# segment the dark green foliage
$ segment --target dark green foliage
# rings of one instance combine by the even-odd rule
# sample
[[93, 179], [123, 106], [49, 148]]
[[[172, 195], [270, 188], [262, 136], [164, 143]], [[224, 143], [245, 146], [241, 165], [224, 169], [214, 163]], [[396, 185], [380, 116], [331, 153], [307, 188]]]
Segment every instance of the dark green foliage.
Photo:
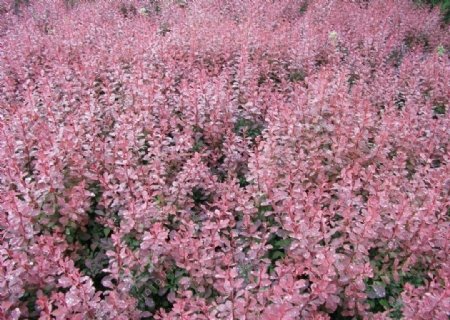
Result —
[[178, 267], [175, 267], [169, 271], [166, 276], [167, 285], [166, 286], [169, 290], [176, 291], [178, 288], [178, 284], [179, 280], [183, 277], [189, 276], [188, 272], [187, 271], [183, 269]]
[[258, 211], [258, 212], [255, 218], [258, 221], [265, 222], [269, 224], [269, 225], [273, 225], [275, 222], [270, 214], [266, 214], [272, 212], [273, 212], [273, 207], [270, 205], [259, 205], [258, 207], [257, 205]]
[[166, 227], [169, 231], [178, 230], [179, 226], [180, 226], [180, 222], [176, 215], [172, 214], [169, 214], [167, 217], [167, 221], [164, 223], [165, 229]]
[[[393, 263], [396, 253], [392, 252], [388, 253], [384, 252], [377, 248], [373, 248], [369, 251], [369, 255], [374, 272], [374, 277], [366, 280], [366, 293], [369, 295], [367, 301], [370, 307], [369, 311], [376, 313], [379, 312], [389, 311], [389, 316], [393, 319], [402, 319], [402, 309], [401, 294], [404, 289], [404, 285], [408, 283], [417, 287], [425, 285], [428, 280], [428, 267], [421, 263], [418, 263], [406, 272], [399, 271], [398, 277], [398, 281], [395, 280], [393, 273]], [[373, 296], [375, 286], [382, 289], [382, 295], [378, 297]], [[386, 254], [389, 258], [386, 263], [382, 257]]]
[[111, 233], [111, 229], [102, 225], [96, 221], [98, 206], [102, 193], [101, 188], [99, 183], [95, 182], [90, 184], [88, 188], [94, 195], [91, 199], [91, 205], [88, 214], [89, 219], [86, 226], [81, 227], [75, 223], [71, 222], [65, 227], [65, 235], [67, 243], [76, 243], [81, 247], [76, 251], [75, 266], [80, 269], [83, 274], [91, 277], [97, 290], [105, 290], [101, 282], [105, 274], [102, 270], [106, 268], [109, 263], [109, 259], [106, 254], [106, 251], [112, 249], [112, 242], [110, 238]]
[[385, 285], [382, 281], [378, 281], [371, 279], [365, 283], [369, 292], [374, 284], [384, 286], [386, 294], [384, 298], [375, 298], [367, 300], [370, 307], [370, 311], [375, 313], [390, 310], [390, 317], [394, 319], [402, 319], [402, 304], [400, 298], [402, 292], [405, 284], [409, 283], [417, 287], [425, 284], [424, 279], [426, 278], [425, 274], [426, 270], [421, 269], [417, 269], [409, 272], [401, 274], [399, 281], [395, 282], [390, 274], [390, 279], [391, 283], [389, 285]]
[[85, 231], [77, 230], [71, 235], [68, 237], [73, 237], [72, 239], [81, 245], [81, 247], [77, 252], [78, 258], [75, 262], [75, 264], [85, 275], [90, 276], [94, 283], [95, 288], [98, 290], [103, 290], [105, 289], [101, 283], [102, 279], [106, 274], [102, 270], [108, 267], [109, 259], [106, 254], [107, 250], [112, 249], [112, 243], [110, 239], [110, 229], [106, 228], [100, 224], [94, 221], [90, 221]]
[[37, 305], [36, 306], [37, 294], [37, 289], [33, 288], [28, 288], [25, 292], [20, 298], [20, 301], [26, 303], [26, 305], [28, 313], [27, 319], [31, 320], [35, 320], [39, 319], [40, 313], [40, 311], [36, 309]]
[[122, 241], [133, 251], [137, 250], [140, 246], [140, 242], [137, 238], [135, 234], [131, 233], [124, 236], [123, 235]]
[[239, 186], [242, 188], [244, 188], [250, 184], [247, 180], [244, 174], [240, 173], [239, 172], [237, 177], [239, 182]]
[[271, 263], [268, 268], [268, 272], [271, 273], [273, 272], [276, 266], [276, 262], [281, 259], [285, 257], [287, 252], [286, 251], [292, 241], [292, 239], [288, 238], [283, 238], [275, 234], [272, 234], [268, 242], [272, 247], [272, 248], [268, 250], [267, 257], [268, 258], [270, 259]]
[[333, 240], [333, 239], [337, 239], [343, 236], [345, 234], [340, 231], [337, 231], [333, 234], [332, 234], [330, 239]]
[[193, 147], [192, 148], [192, 152], [201, 152], [206, 145], [203, 139], [198, 139], [195, 143]]
[[194, 201], [195, 205], [202, 205], [207, 203], [211, 201], [211, 195], [207, 193], [206, 192], [203, 188], [199, 187], [194, 187], [192, 190], [192, 197]]
[[443, 20], [445, 23], [449, 23], [450, 21], [450, 0], [441, 0], [441, 5], [440, 3], [442, 15], [443, 16]]
[[306, 13], [306, 12], [308, 8], [308, 0], [307, 2], [306, 0], [302, 2], [298, 10], [300, 14], [302, 14]]
[[249, 119], [243, 118], [245, 117], [239, 117], [234, 126], [234, 132], [239, 135], [242, 136], [249, 137], [254, 141], [256, 137], [260, 136], [261, 135], [264, 128], [263, 125]]
[[437, 118], [439, 114], [440, 115], [444, 115], [446, 112], [445, 104], [443, 103], [438, 103], [433, 107], [434, 117]]
[[167, 272], [165, 281], [161, 281], [156, 279], [147, 271], [135, 274], [135, 285], [130, 289], [130, 294], [138, 300], [138, 308], [143, 311], [148, 311], [152, 312], [161, 308], [167, 311], [171, 311], [173, 304], [168, 299], [169, 292], [176, 292], [179, 287], [179, 280], [183, 277], [188, 276], [187, 271], [178, 267], [174, 267]]
[[338, 307], [333, 313], [329, 314], [331, 320], [350, 320], [361, 319], [357, 317], [346, 316], [342, 315], [343, 311], [344, 310], [340, 307]]

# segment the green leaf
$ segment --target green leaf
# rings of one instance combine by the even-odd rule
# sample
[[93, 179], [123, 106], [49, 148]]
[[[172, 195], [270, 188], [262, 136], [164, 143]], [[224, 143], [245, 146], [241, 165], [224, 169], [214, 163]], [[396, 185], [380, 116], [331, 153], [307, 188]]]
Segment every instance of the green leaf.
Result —
[[105, 237], [108, 237], [109, 233], [110, 235], [111, 229], [106, 227], [106, 228], [103, 229], [103, 233]]
[[381, 306], [383, 306], [386, 310], [390, 309], [390, 306], [387, 300], [385, 299], [381, 299], [379, 302]]
[[446, 50], [445, 49], [445, 48], [442, 44], [437, 47], [437, 52], [439, 56], [443, 56], [444, 55]]
[[274, 260], [277, 260], [283, 258], [285, 256], [284, 252], [280, 251], [276, 251], [271, 254], [271, 258]]
[[282, 248], [286, 247], [290, 245], [292, 241], [292, 239], [288, 238], [280, 240], [279, 240], [275, 242], [274, 246], [278, 248]]

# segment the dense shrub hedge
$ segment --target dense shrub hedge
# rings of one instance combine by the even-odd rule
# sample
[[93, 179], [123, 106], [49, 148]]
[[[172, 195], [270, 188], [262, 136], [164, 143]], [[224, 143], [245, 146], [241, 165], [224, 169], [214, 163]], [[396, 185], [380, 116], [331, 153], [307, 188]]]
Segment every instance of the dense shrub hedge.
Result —
[[449, 26], [441, 23], [438, 8], [419, 7], [411, 1], [290, 0], [94, 1], [32, 1], [28, 4], [0, 0], [0, 301], [0, 319], [400, 319], [449, 319], [449, 192]]

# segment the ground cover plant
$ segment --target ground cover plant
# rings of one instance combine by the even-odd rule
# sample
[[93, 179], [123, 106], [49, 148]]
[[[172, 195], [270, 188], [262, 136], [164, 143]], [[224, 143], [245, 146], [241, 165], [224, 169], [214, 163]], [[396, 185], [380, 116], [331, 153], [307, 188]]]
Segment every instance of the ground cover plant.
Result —
[[450, 215], [449, 124], [449, 29], [437, 5], [433, 7], [406, 0], [291, 0], [57, 1], [0, 1], [0, 319], [449, 319], [450, 305], [449, 221]]

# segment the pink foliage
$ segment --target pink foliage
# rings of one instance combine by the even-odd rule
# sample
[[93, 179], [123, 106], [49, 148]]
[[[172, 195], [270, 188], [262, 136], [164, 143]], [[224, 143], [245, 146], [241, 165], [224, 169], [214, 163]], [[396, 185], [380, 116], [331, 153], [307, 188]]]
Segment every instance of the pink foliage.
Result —
[[18, 1], [0, 0], [0, 261], [0, 319], [331, 319], [342, 316], [384, 320], [401, 312], [406, 319], [447, 319], [450, 314], [449, 211], [450, 206], [449, 25], [442, 25], [437, 11], [418, 7], [411, 1], [290, 0], [106, 1]]

